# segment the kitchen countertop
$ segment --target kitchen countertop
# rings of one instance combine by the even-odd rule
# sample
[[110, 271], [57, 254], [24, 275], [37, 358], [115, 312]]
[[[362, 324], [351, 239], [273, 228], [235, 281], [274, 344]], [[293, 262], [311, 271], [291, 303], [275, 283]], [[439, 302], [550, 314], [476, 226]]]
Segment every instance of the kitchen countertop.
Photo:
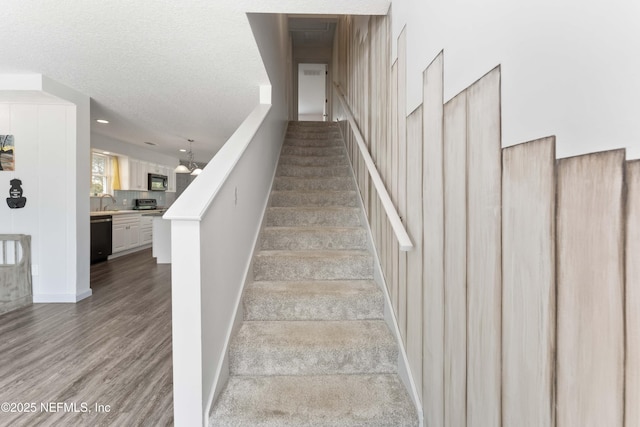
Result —
[[163, 216], [166, 211], [166, 210], [162, 209], [164, 210], [153, 210], [143, 211], [142, 216], [160, 217]]
[[93, 211], [89, 213], [91, 217], [95, 216], [110, 215], [135, 214], [140, 214], [148, 216], [156, 216], [164, 214], [167, 209], [143, 210], [134, 210], [120, 210], [98, 211]]

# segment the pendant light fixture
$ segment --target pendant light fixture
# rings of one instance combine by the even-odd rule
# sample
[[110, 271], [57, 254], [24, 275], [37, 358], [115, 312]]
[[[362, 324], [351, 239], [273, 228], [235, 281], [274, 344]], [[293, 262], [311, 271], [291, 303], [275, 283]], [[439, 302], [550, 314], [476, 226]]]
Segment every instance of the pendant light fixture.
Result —
[[198, 175], [203, 171], [193, 160], [193, 153], [191, 144], [195, 141], [192, 139], [188, 139], [189, 145], [189, 149], [187, 153], [188, 161], [188, 167], [182, 164], [178, 165], [174, 171], [176, 173], [185, 173], [183, 174], [189, 173], [194, 176]]

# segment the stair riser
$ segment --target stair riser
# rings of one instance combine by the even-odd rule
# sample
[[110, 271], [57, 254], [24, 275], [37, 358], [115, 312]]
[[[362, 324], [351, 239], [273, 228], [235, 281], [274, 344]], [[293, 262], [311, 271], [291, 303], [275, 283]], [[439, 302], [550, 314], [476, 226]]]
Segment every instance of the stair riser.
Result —
[[295, 131], [300, 130], [312, 132], [323, 132], [336, 131], [338, 128], [334, 125], [322, 125], [321, 123], [315, 124], [311, 123], [313, 124], [296, 125], [288, 127], [288, 131]]
[[267, 210], [265, 221], [265, 226], [270, 227], [287, 227], [310, 226], [349, 227], [355, 227], [360, 226], [360, 219], [358, 210], [353, 208], [346, 208], [342, 209], [338, 208], [300, 208], [272, 207]]
[[332, 129], [337, 128], [337, 124], [333, 122], [319, 121], [294, 121], [289, 124], [288, 129], [305, 128], [317, 128]]
[[254, 260], [254, 279], [261, 281], [292, 280], [371, 280], [373, 276], [373, 264], [371, 256], [348, 255], [336, 257], [327, 257], [263, 256], [259, 254]]
[[304, 147], [288, 146], [284, 146], [281, 153], [283, 155], [308, 156], [317, 156], [321, 157], [328, 156], [339, 156], [345, 154], [343, 146], [323, 147]]
[[292, 177], [276, 177], [275, 180], [273, 190], [282, 191], [349, 191], [354, 190], [354, 183], [351, 177], [316, 178], [299, 179]]
[[335, 250], [366, 250], [368, 247], [366, 230], [363, 228], [349, 229], [325, 230], [309, 230], [293, 228], [269, 228], [263, 230], [260, 242], [260, 249], [265, 250], [324, 250], [328, 249]]
[[282, 164], [278, 166], [276, 176], [301, 177], [301, 178], [312, 177], [351, 177], [351, 172], [349, 165], [341, 166], [336, 166], [314, 167], [307, 166], [285, 165]]
[[293, 137], [285, 139], [284, 146], [287, 147], [310, 147], [314, 148], [331, 147], [344, 147], [344, 145], [340, 139], [302, 139]]
[[307, 351], [282, 349], [282, 351], [275, 351], [268, 349], [257, 351], [250, 349], [237, 348], [230, 351], [230, 374], [235, 375], [316, 375], [339, 374], [374, 374], [396, 373], [397, 352], [393, 346], [373, 353], [371, 347], [359, 351], [355, 349], [345, 349], [324, 353], [309, 354]]
[[288, 191], [284, 192], [276, 191], [271, 194], [271, 207], [278, 207], [310, 206], [317, 207], [359, 207], [359, 200], [355, 191], [347, 192], [300, 192]]
[[334, 129], [330, 130], [324, 130], [326, 129], [318, 130], [307, 129], [303, 130], [297, 129], [293, 131], [287, 131], [286, 138], [307, 139], [335, 139], [340, 138], [340, 132]]
[[341, 322], [245, 322], [230, 345], [229, 359], [231, 375], [313, 375], [395, 373], [398, 354], [397, 346], [383, 321]]
[[315, 167], [324, 166], [341, 166], [348, 165], [348, 161], [347, 157], [343, 155], [335, 156], [298, 156], [282, 155], [280, 158], [279, 165], [313, 166]]
[[280, 320], [291, 321], [320, 320], [324, 321], [339, 320], [350, 320], [383, 319], [383, 297], [381, 292], [345, 295], [328, 295], [306, 294], [294, 295], [290, 294], [282, 295], [248, 290], [243, 297], [244, 311], [244, 320], [253, 321], [273, 321]]

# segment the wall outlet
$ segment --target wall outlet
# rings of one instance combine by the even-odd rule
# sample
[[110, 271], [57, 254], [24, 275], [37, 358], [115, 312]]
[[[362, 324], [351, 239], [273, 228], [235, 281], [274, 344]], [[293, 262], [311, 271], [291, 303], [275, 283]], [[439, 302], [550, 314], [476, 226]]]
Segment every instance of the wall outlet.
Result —
[[39, 268], [37, 264], [32, 264], [31, 271], [32, 272], [32, 276], [38, 276], [39, 272]]

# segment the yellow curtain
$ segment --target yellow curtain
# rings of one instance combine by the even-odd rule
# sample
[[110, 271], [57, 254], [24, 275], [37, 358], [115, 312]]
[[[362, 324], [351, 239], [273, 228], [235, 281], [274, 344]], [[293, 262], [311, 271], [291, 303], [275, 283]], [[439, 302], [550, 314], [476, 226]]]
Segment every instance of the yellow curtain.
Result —
[[121, 188], [120, 180], [119, 165], [118, 158], [114, 156], [112, 158], [112, 186], [113, 190], [120, 190]]

